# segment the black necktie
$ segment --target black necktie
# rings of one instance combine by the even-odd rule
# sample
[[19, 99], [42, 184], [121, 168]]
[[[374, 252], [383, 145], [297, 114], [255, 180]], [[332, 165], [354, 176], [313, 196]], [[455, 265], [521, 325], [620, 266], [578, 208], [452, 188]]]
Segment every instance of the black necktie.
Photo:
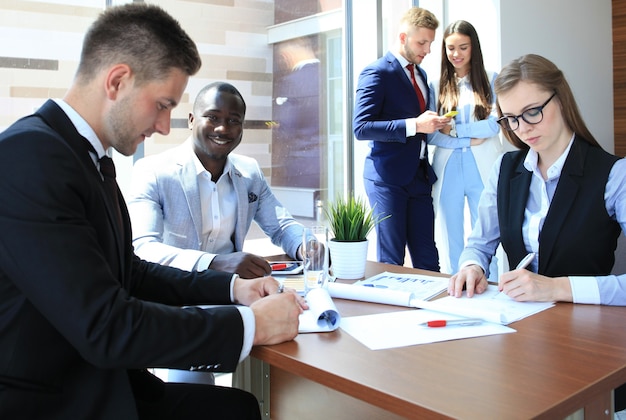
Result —
[[118, 226], [121, 233], [123, 230], [123, 225], [118, 192], [118, 187], [116, 181], [116, 173], [114, 164], [112, 159], [107, 156], [103, 156], [99, 161], [100, 167], [100, 171], [104, 179], [104, 186], [114, 208], [116, 215]]

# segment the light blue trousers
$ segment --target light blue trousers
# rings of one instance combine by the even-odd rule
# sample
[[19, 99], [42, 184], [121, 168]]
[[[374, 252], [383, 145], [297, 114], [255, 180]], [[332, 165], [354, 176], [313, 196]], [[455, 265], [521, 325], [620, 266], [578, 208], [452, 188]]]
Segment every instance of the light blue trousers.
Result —
[[471, 148], [455, 149], [450, 156], [446, 164], [437, 211], [446, 227], [448, 235], [448, 249], [441, 253], [449, 257], [451, 273], [456, 273], [458, 269], [458, 261], [465, 244], [465, 205], [466, 199], [470, 210], [471, 226], [473, 227], [477, 217], [478, 202], [484, 187]]

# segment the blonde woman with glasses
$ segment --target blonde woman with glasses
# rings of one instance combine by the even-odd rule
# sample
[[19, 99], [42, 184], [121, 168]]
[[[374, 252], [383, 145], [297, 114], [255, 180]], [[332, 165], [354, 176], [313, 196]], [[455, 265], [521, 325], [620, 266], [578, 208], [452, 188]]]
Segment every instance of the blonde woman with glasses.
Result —
[[460, 271], [450, 279], [448, 293], [459, 298], [465, 286], [469, 297], [486, 290], [489, 262], [501, 242], [507, 255], [510, 267], [516, 267], [529, 254], [535, 254], [527, 268], [515, 269], [501, 275], [498, 288], [516, 301], [560, 301], [591, 304], [626, 305], [626, 275], [610, 275], [614, 262], [614, 253], [619, 235], [626, 229], [626, 161], [603, 150], [586, 127], [570, 88], [562, 71], [546, 58], [536, 55], [525, 55], [506, 65], [495, 80], [498, 120], [507, 139], [521, 150], [507, 153], [497, 160], [479, 203], [477, 223], [460, 258]]

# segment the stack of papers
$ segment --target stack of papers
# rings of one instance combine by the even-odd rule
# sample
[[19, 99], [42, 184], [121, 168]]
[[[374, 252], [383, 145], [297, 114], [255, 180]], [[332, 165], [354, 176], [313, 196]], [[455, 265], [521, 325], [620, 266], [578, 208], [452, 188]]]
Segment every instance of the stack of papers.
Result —
[[370, 278], [353, 283], [354, 286], [363, 286], [379, 290], [391, 290], [407, 292], [411, 293], [413, 299], [422, 300], [428, 300], [446, 290], [449, 282], [449, 278], [414, 274], [404, 274], [398, 273], [384, 272]]
[[[300, 316], [300, 332], [320, 332], [333, 331], [340, 327], [345, 331], [370, 349], [374, 350], [515, 332], [506, 325], [554, 306], [554, 302], [516, 302], [505, 294], [499, 292], [497, 286], [490, 285], [484, 293], [468, 298], [465, 294], [460, 298], [449, 296], [433, 300], [428, 300], [447, 289], [449, 279], [440, 277], [384, 272], [376, 276], [352, 284], [328, 283], [328, 289], [315, 289], [309, 292], [306, 298], [310, 308]], [[422, 309], [342, 318], [338, 312], [332, 298], [339, 298], [418, 308]], [[477, 318], [483, 321], [475, 325], [448, 325], [444, 327], [429, 327], [420, 324], [437, 320], [460, 320], [468, 318]]]
[[375, 276], [352, 284], [334, 283], [329, 283], [328, 290], [332, 298], [337, 298], [392, 305], [410, 307], [412, 301], [420, 301], [429, 299], [447, 289], [448, 279], [442, 277], [384, 272]]
[[[490, 285], [484, 293], [468, 298], [465, 294], [460, 298], [449, 296], [434, 300], [427, 301], [447, 288], [448, 279], [434, 277], [421, 280], [403, 281], [404, 277], [414, 277], [402, 274], [382, 273], [381, 275], [350, 285], [330, 284], [329, 289], [332, 296], [420, 308], [423, 310], [395, 312], [343, 318], [341, 328], [370, 349], [375, 350], [475, 337], [516, 332], [506, 325], [554, 306], [554, 302], [517, 302], [498, 290], [497, 286]], [[431, 327], [420, 325], [429, 321], [466, 319], [477, 318], [485, 322], [474, 325], [450, 325], [443, 327]], [[362, 284], [372, 284], [375, 286], [362, 286]]]
[[472, 318], [479, 318], [489, 322], [505, 325], [522, 319], [554, 306], [554, 302], [517, 302], [504, 293], [499, 292], [497, 286], [489, 285], [487, 290], [481, 294], [474, 294], [472, 298], [467, 298], [465, 291], [461, 298], [449, 296], [431, 301], [415, 300], [411, 301], [411, 306], [449, 314]]

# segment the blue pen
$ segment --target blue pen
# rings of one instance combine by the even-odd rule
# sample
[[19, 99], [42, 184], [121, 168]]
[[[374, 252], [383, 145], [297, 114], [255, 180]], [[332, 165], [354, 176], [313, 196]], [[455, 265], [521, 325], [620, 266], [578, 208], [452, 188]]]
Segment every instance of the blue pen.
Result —
[[370, 284], [364, 284], [362, 285], [368, 287], [383, 288], [387, 288], [387, 286], [385, 285], [380, 285], [376, 284], [378, 285]]

